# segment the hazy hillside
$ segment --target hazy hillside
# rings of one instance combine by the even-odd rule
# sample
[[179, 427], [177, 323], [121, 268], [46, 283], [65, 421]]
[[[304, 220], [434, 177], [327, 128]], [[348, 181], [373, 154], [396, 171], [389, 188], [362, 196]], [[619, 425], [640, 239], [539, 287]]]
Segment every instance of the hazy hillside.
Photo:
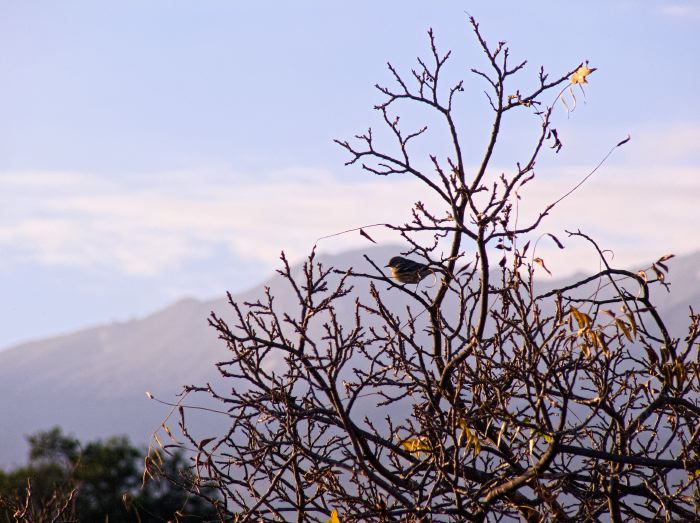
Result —
[[[136, 443], [146, 443], [152, 430], [158, 426], [169, 409], [146, 398], [145, 392], [150, 391], [160, 398], [173, 400], [183, 384], [199, 384], [218, 381], [213, 363], [227, 358], [226, 348], [206, 322], [211, 310], [226, 314], [226, 299], [203, 302], [188, 298], [143, 319], [95, 327], [68, 335], [20, 345], [0, 352], [0, 413], [3, 421], [0, 427], [0, 466], [24, 462], [26, 449], [23, 435], [58, 424], [83, 440], [127, 432]], [[674, 331], [682, 336], [687, 320], [688, 303], [700, 310], [700, 253], [670, 261], [674, 293], [658, 296], [662, 311]], [[397, 248], [385, 247], [350, 252], [337, 256], [323, 257], [324, 261], [339, 267], [368, 268], [362, 256], [364, 252], [383, 266]], [[264, 284], [271, 286], [281, 308], [290, 307], [290, 298], [278, 276], [238, 296], [236, 300], [249, 300], [261, 295]], [[363, 292], [364, 282], [357, 290]]]

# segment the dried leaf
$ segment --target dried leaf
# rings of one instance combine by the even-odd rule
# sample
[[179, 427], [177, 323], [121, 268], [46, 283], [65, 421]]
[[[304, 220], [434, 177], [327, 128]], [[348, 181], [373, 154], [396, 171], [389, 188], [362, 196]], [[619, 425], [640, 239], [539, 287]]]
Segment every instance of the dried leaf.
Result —
[[497, 442], [496, 447], [500, 449], [500, 445], [501, 439], [505, 431], [506, 426], [506, 422], [504, 421], [503, 421], [498, 434]]
[[[157, 458], [157, 462], [162, 466], [164, 462], [158, 450], [154, 447], [150, 449], [151, 450], [155, 456]], [[151, 459], [153, 460], [152, 461], [155, 465], [156, 461], [156, 460]]]
[[656, 353], [649, 347], [645, 346], [645, 350], [650, 363], [650, 367], [652, 367], [658, 364], [658, 357]]
[[164, 430], [169, 437], [174, 440], [175, 439], [171, 431], [165, 422], [162, 422], [161, 426], [162, 426]]
[[605, 336], [602, 332], [596, 335], [598, 345], [599, 347], [605, 356], [606, 358], [610, 358], [611, 354], [608, 346], [606, 341], [605, 340]]
[[552, 274], [547, 268], [542, 258], [536, 257], [533, 261], [539, 265], [550, 275]]
[[215, 440], [217, 438], [213, 437], [211, 438], [207, 438], [200, 441], [198, 445], [198, 449], [202, 450], [207, 444]]
[[[563, 146], [563, 144], [558, 136], [557, 130], [553, 128], [552, 128], [549, 133], [547, 137], [549, 140], [550, 136], [554, 136], [554, 142], [551, 146], [550, 149], [555, 149], [555, 153], [559, 153]], [[562, 97], [562, 101], [566, 107], [566, 104]], [[567, 108], [568, 110], [568, 105]]]
[[410, 438], [402, 442], [402, 446], [407, 450], [412, 453], [419, 453], [422, 451], [429, 451], [430, 447], [428, 438], [424, 436], [416, 438]]
[[467, 449], [472, 448], [473, 453], [475, 457], [480, 453], [481, 449], [480, 442], [476, 433], [470, 429], [465, 419], [460, 419], [459, 424], [461, 431], [458, 440], [458, 445], [464, 445]]
[[636, 338], [637, 328], [636, 322], [634, 316], [628, 311], [627, 310], [625, 314], [628, 321], [628, 323], [631, 328], [631, 333], [633, 338]]
[[583, 354], [586, 359], [589, 359], [591, 354], [589, 346], [587, 342], [584, 342], [580, 347]]
[[652, 269], [654, 272], [658, 280], [662, 282], [665, 280], [665, 276], [663, 272], [655, 265], [652, 265]]
[[622, 331], [624, 335], [630, 342], [633, 341], [630, 330], [628, 326], [624, 321], [620, 319], [616, 319], [615, 322], [616, 326]]
[[327, 523], [341, 523], [341, 521], [339, 518], [338, 511], [334, 508], [331, 512], [330, 517], [327, 521]]
[[557, 237], [550, 233], [547, 233], [548, 236], [551, 237], [556, 244], [560, 249], [564, 249], [564, 246]]
[[586, 77], [596, 70], [596, 68], [589, 68], [586, 62], [586, 64], [580, 67], [572, 74], [571, 79], [571, 83], [575, 85], [576, 84], [582, 84], [587, 83]]
[[[581, 312], [575, 307], [571, 306], [570, 310], [572, 315], [578, 324], [580, 331], [583, 331], [589, 329], [592, 322], [592, 319], [586, 314]], [[579, 335], [582, 333], [580, 332]]]
[[616, 144], [616, 147], [619, 147], [625, 144], [630, 141], [631, 137], [629, 134], [625, 139]]
[[668, 254], [663, 256], [657, 260], [657, 263], [662, 262], [664, 262], [676, 256], [673, 254]]
[[363, 229], [360, 229], [360, 235], [364, 237], [373, 243], [377, 244], [375, 243], [378, 243], [369, 236]]

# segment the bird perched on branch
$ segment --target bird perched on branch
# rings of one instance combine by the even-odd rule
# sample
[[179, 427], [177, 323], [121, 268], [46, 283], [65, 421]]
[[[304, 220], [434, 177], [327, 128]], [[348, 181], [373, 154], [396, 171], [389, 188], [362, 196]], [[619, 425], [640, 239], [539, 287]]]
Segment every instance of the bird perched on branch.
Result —
[[391, 268], [392, 277], [402, 283], [411, 283], [416, 284], [418, 283], [427, 276], [434, 273], [433, 269], [426, 265], [400, 256], [393, 256], [386, 267]]

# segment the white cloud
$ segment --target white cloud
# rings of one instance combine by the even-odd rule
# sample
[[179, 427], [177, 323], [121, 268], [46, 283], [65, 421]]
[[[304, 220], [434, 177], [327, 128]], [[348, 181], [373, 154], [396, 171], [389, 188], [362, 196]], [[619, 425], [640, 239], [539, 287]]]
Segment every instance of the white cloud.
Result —
[[[188, 259], [207, 258], [217, 247], [224, 246], [242, 257], [273, 263], [282, 248], [295, 258], [309, 251], [317, 237], [368, 222], [389, 221], [404, 214], [418, 188], [415, 182], [386, 183], [370, 179], [357, 183], [337, 183], [329, 173], [307, 170], [292, 170], [265, 175], [258, 184], [235, 184], [235, 176], [226, 177], [219, 174], [181, 173], [145, 176], [141, 183], [108, 181], [96, 176], [77, 175], [70, 173], [16, 173], [0, 175], [0, 193], [7, 202], [0, 226], [0, 243], [5, 251], [49, 265], [106, 266], [131, 274], [149, 275], [177, 266]], [[346, 246], [358, 243], [346, 240]]]
[[667, 3], [664, 5], [659, 7], [659, 10], [662, 14], [673, 17], [692, 18], [696, 18], [700, 17], [700, 6], [686, 3]]
[[[306, 255], [318, 237], [377, 222], [407, 221], [411, 205], [417, 198], [433, 206], [440, 202], [427, 197], [417, 181], [370, 177], [347, 173], [351, 182], [339, 181], [328, 172], [298, 169], [262, 175], [257, 183], [237, 183], [235, 174], [215, 173], [168, 173], [118, 180], [73, 173], [0, 173], [0, 192], [4, 211], [0, 223], [0, 246], [6, 260], [31, 260], [50, 266], [104, 267], [128, 274], [150, 276], [181, 266], [190, 260], [207, 259], [223, 248], [244, 259], [258, 261], [271, 269], [283, 248], [294, 260]], [[563, 229], [581, 229], [599, 239], [603, 247], [614, 249], [617, 262], [623, 265], [661, 255], [668, 251], [687, 252], [700, 248], [697, 234], [700, 224], [697, 203], [700, 199], [700, 170], [686, 167], [631, 169], [604, 166], [586, 185], [562, 202], [543, 225], [542, 232], [552, 232], [564, 239]], [[586, 174], [587, 168], [570, 168], [542, 172], [523, 192], [520, 208], [520, 224], [542, 207], [568, 191]], [[581, 242], [567, 242], [567, 251], [559, 252], [550, 242], [542, 241], [538, 252], [547, 257], [547, 264], [560, 275], [597, 264], [590, 248]], [[323, 241], [320, 250], [336, 252], [368, 243], [355, 232]], [[397, 242], [399, 237], [381, 228], [368, 230], [378, 242]]]
[[643, 166], [652, 164], [656, 166], [681, 163], [696, 164], [697, 160], [698, 144], [700, 144], [700, 125], [696, 123], [681, 123], [673, 125], [658, 125], [641, 128], [633, 133], [632, 141], [626, 145], [621, 152], [628, 162]]
[[[546, 221], [540, 232], [552, 232], [565, 241], [565, 230], [574, 231], [580, 229], [598, 241], [601, 248], [613, 250], [616, 265], [623, 266], [649, 261], [667, 253], [683, 254], [700, 250], [700, 239], [696, 233], [700, 228], [700, 214], [696, 211], [700, 195], [700, 169], [683, 167], [654, 169], [607, 167], [603, 166], [588, 182], [558, 205]], [[586, 168], [545, 172], [538, 183], [523, 192], [521, 214], [526, 224], [525, 215], [533, 217], [539, 206], [564, 194], [586, 174]], [[546, 240], [540, 243], [553, 265], [561, 274], [586, 268], [597, 267], [597, 259], [591, 246], [580, 240], [566, 240], [567, 249], [561, 252]]]

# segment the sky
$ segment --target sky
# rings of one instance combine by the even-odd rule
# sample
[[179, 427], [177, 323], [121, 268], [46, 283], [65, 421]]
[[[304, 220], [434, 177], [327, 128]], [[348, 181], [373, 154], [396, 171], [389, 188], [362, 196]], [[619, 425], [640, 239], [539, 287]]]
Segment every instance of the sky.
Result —
[[[427, 50], [427, 29], [433, 27], [440, 49], [453, 49], [449, 77], [466, 79], [458, 115], [468, 161], [477, 164], [490, 124], [483, 83], [468, 69], [487, 66], [467, 24], [467, 12], [476, 17], [488, 42], [507, 41], [514, 59], [529, 60], [514, 87], [533, 85], [540, 64], [554, 76], [587, 59], [596, 70], [570, 115], [560, 103], [554, 117], [565, 147], [557, 156], [547, 150], [538, 166], [538, 178], [522, 196], [522, 220], [569, 190], [621, 139], [632, 136], [582, 187], [562, 203], [542, 228], [564, 239], [564, 230], [582, 229], [614, 252], [616, 265], [632, 266], [670, 252], [684, 254], [700, 250], [700, 113], [697, 57], [700, 53], [700, 1], [620, 0], [578, 2], [452, 1], [256, 2], [152, 0], [120, 2], [0, 0], [0, 348], [97, 324], [139, 317], [185, 297], [209, 298], [254, 287], [272, 274], [282, 249], [295, 261], [302, 259], [321, 236], [372, 223], [406, 221], [413, 200], [434, 201], [412, 180], [374, 177], [343, 164], [349, 159], [332, 138], [348, 139], [380, 123], [372, 106], [384, 100], [373, 84], [391, 84], [386, 61], [407, 72]], [[588, 246], [568, 240], [565, 252], [543, 243], [540, 252], [557, 277], [598, 265]], [[536, 122], [517, 116], [509, 122], [493, 170], [511, 171]], [[369, 245], [352, 233], [321, 242], [320, 251], [335, 252]], [[420, 145], [421, 151], [440, 150], [441, 142], [435, 135]], [[373, 237], [383, 243], [397, 243], [389, 233], [373, 228]], [[422, 117], [406, 109], [409, 123]]]

